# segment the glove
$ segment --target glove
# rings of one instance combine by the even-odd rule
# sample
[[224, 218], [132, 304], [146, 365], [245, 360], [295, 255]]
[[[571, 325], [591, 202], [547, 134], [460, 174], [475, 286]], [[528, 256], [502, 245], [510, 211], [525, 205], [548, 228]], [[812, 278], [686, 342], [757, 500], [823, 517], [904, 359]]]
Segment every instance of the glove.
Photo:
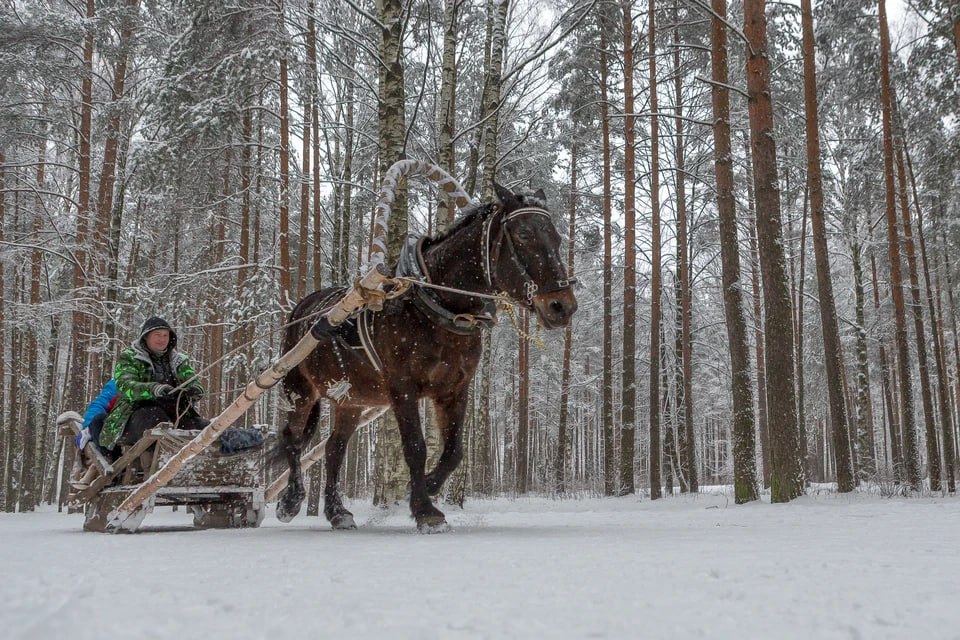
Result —
[[193, 400], [198, 399], [203, 395], [203, 391], [201, 387], [194, 385], [186, 387], [183, 391], [184, 395], [189, 399]]
[[159, 383], [152, 386], [152, 393], [156, 399], [165, 397], [170, 394], [174, 391], [174, 387], [168, 384]]
[[87, 443], [91, 441], [92, 438], [88, 427], [83, 427], [80, 431], [76, 438], [77, 449], [82, 451]]

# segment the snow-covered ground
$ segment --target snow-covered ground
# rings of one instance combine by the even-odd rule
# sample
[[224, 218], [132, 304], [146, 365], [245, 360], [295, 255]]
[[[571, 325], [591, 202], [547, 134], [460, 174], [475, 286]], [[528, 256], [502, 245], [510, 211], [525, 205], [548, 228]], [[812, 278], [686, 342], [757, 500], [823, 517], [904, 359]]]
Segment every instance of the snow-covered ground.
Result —
[[878, 496], [819, 493], [785, 505], [755, 504], [737, 507], [725, 495], [684, 496], [652, 502], [638, 497], [552, 501], [547, 499], [474, 501], [464, 510], [444, 508], [455, 530], [441, 535], [418, 535], [404, 507], [384, 512], [363, 501], [347, 505], [357, 514], [358, 531], [332, 532], [324, 520], [302, 516], [283, 526], [270, 514], [258, 530], [183, 530], [191, 521], [185, 513], [159, 510], [145, 520], [145, 531], [135, 535], [82, 533], [82, 517], [46, 511], [25, 515], [0, 515], [0, 634], [5, 639], [240, 638], [738, 638], [960, 638], [960, 500], [953, 498], [886, 499]]

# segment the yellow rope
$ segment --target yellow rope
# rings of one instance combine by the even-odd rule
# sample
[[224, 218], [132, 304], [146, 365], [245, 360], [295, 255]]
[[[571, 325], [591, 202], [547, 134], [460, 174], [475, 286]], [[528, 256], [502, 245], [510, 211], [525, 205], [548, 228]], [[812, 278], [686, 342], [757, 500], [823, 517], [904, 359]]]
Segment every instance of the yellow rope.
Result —
[[519, 325], [516, 318], [515, 310], [515, 305], [504, 295], [497, 296], [497, 306], [498, 310], [503, 311], [510, 319], [512, 325], [520, 338], [542, 349], [546, 346], [541, 336], [541, 327], [538, 319], [536, 322], [536, 328], [535, 335], [531, 335], [523, 330]]

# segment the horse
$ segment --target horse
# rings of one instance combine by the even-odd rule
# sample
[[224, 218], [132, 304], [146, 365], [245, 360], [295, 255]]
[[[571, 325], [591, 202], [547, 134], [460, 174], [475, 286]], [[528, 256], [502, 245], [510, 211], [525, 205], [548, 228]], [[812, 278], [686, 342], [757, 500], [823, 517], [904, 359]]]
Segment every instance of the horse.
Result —
[[[289, 483], [278, 499], [277, 518], [288, 523], [300, 510], [305, 495], [300, 456], [318, 427], [321, 400], [326, 394], [332, 401], [332, 429], [324, 449], [325, 472], [324, 515], [334, 529], [356, 529], [353, 515], [342, 504], [338, 478], [348, 442], [362, 420], [392, 408], [399, 427], [404, 457], [410, 473], [410, 510], [419, 530], [429, 532], [447, 529], [445, 516], [431, 501], [463, 458], [462, 432], [469, 391], [481, 354], [481, 330], [494, 322], [496, 310], [490, 299], [498, 293], [533, 311], [546, 329], [566, 327], [578, 307], [560, 252], [561, 240], [548, 212], [543, 191], [519, 195], [495, 183], [495, 200], [470, 208], [444, 233], [432, 238], [410, 239], [397, 266], [397, 274], [414, 277], [435, 286], [414, 285], [399, 297], [386, 300], [381, 311], [363, 313], [324, 336], [315, 350], [283, 378], [284, 389], [293, 406], [280, 433], [279, 449], [289, 465]], [[345, 289], [328, 288], [308, 294], [292, 310], [284, 337], [284, 351], [292, 348], [309, 328], [309, 321], [342, 296]], [[433, 401], [442, 440], [442, 451], [434, 470], [426, 471], [426, 449], [418, 403], [422, 397]]]

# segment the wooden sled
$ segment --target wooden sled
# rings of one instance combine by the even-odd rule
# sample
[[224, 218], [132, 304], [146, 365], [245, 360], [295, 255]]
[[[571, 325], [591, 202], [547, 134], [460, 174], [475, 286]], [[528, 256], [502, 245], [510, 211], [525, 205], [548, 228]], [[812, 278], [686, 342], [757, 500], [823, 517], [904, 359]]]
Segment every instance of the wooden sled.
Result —
[[[123, 530], [129, 532], [136, 531], [146, 516], [157, 506], [185, 506], [192, 515], [195, 528], [237, 528], [258, 527], [264, 519], [266, 503], [264, 497], [265, 476], [264, 453], [266, 447], [230, 456], [221, 455], [217, 447], [211, 447], [196, 456], [178, 471], [168, 483], [140, 505], [126, 521]], [[99, 468], [100, 474], [87, 488], [75, 492], [71, 497], [73, 503], [83, 505], [85, 512], [84, 531], [115, 532], [111, 524], [111, 514], [148, 477], [165, 464], [200, 432], [173, 429], [169, 423], [164, 423], [145, 433], [137, 443], [125, 450], [119, 459], [109, 464], [91, 442], [87, 444], [85, 450]], [[75, 412], [66, 412], [59, 417], [57, 423], [63, 433], [77, 435], [83, 419]], [[140, 469], [141, 455], [150, 449], [155, 444], [145, 469]]]

